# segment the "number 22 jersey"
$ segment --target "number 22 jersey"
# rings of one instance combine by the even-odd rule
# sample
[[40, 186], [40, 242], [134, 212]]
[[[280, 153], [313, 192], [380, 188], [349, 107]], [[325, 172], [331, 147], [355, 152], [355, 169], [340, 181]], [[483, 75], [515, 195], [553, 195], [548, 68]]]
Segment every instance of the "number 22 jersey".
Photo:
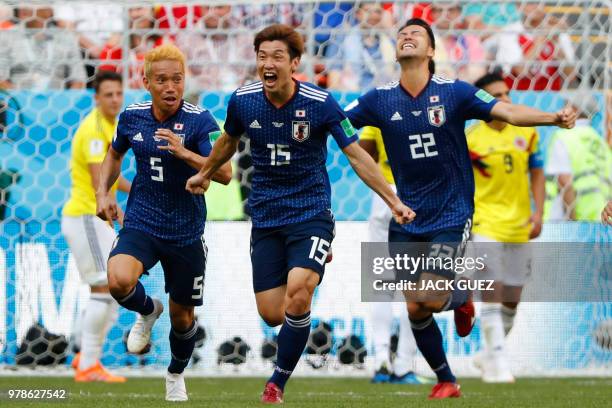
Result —
[[400, 199], [415, 211], [416, 217], [413, 222], [402, 226], [408, 233], [421, 234], [434, 232], [450, 228], [463, 227], [472, 216], [474, 209], [474, 178], [465, 135], [465, 122], [470, 119], [490, 120], [490, 112], [497, 100], [487, 93], [463, 81], [453, 80], [433, 75], [420, 94], [413, 96], [397, 82], [371, 90], [346, 107], [346, 114], [357, 129], [367, 125], [378, 127], [381, 131]]

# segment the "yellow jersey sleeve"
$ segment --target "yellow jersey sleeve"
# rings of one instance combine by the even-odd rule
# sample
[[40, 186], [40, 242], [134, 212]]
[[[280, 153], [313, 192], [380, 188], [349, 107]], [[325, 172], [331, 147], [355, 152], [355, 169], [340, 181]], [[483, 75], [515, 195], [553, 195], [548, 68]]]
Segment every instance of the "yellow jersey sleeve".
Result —
[[[96, 200], [89, 165], [102, 163], [110, 145], [116, 124], [101, 119], [99, 114], [95, 108], [82, 122], [73, 138], [70, 164], [71, 176], [71, 190], [70, 197], [63, 209], [63, 214], [71, 216], [96, 215]], [[112, 187], [112, 191], [117, 190], [118, 182]]]
[[539, 148], [539, 135], [536, 128], [530, 128], [533, 132], [528, 146], [529, 160], [528, 164], [530, 169], [539, 168], [544, 168], [544, 161], [543, 152]]
[[370, 126], [365, 126], [362, 131], [360, 138], [362, 140], [368, 140], [377, 141], [377, 139], [381, 139], [382, 141], [382, 137], [380, 129], [376, 127]]
[[360, 140], [370, 140], [375, 142], [378, 153], [378, 163], [381, 171], [386, 181], [390, 184], [394, 184], [394, 181], [391, 169], [389, 165], [388, 159], [384, 145], [382, 134], [379, 128], [370, 126], [364, 127], [360, 136]]
[[528, 148], [528, 152], [531, 154], [537, 153], [539, 151], [538, 147], [539, 141], [539, 136], [537, 131], [535, 128], [531, 128], [532, 132], [530, 139]]
[[82, 129], [83, 133], [81, 136], [83, 140], [80, 146], [82, 150], [81, 153], [86, 164], [97, 164], [102, 163], [108, 149], [108, 141], [98, 132], [94, 132], [89, 129]]

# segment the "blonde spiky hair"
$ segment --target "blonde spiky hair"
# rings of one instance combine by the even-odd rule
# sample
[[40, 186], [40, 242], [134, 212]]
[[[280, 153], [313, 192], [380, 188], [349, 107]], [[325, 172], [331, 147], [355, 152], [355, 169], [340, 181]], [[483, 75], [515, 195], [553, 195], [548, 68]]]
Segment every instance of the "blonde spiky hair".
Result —
[[160, 61], [168, 60], [173, 61], [178, 61], [181, 65], [184, 74], [185, 68], [186, 63], [185, 56], [175, 45], [171, 44], [164, 44], [147, 52], [145, 56], [144, 69], [144, 73], [147, 78], [151, 77], [150, 76], [152, 67], [152, 63]]

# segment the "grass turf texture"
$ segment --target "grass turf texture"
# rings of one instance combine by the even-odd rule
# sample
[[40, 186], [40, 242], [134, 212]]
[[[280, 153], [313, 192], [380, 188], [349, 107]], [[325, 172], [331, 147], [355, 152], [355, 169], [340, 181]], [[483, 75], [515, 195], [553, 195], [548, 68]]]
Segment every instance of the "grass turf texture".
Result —
[[[612, 401], [612, 378], [538, 379], [519, 379], [516, 384], [493, 385], [472, 379], [462, 381], [463, 398], [430, 402], [426, 398], [432, 386], [390, 385], [374, 385], [363, 379], [317, 378], [293, 378], [287, 387], [284, 407], [355, 407], [380, 408], [421, 406], [444, 407], [548, 407], [605, 407]], [[69, 378], [47, 377], [0, 377], [0, 406], [7, 408], [45, 406], [90, 407], [141, 407], [178, 406], [164, 401], [165, 387], [164, 378], [130, 378], [126, 384], [76, 384]], [[186, 378], [190, 401], [185, 406], [214, 407], [262, 407], [258, 400], [266, 379], [260, 378]], [[66, 400], [49, 402], [8, 400], [7, 390], [12, 388], [29, 389], [54, 389], [63, 388], [69, 390], [71, 396]]]

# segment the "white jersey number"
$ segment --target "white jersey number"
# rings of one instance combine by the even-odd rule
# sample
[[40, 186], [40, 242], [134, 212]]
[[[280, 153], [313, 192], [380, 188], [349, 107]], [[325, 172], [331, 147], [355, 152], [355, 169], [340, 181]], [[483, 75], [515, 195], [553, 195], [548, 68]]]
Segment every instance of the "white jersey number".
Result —
[[[314, 236], [310, 238], [313, 242], [310, 252], [309, 257], [311, 259], [313, 259], [322, 265], [324, 264], [328, 254], [330, 246], [330, 242], [329, 242], [322, 238]], [[315, 255], [319, 254], [319, 256]]]
[[267, 144], [267, 148], [271, 149], [271, 165], [274, 166], [288, 165], [290, 162], [290, 158], [289, 145], [279, 144]]
[[410, 140], [410, 148], [411, 154], [413, 159], [418, 159], [426, 157], [433, 157], [438, 155], [436, 148], [436, 144], [433, 133], [428, 133], [420, 135], [421, 134], [411, 135], [407, 138]]
[[191, 295], [192, 299], [202, 299], [203, 295], [203, 286], [204, 286], [203, 282], [204, 276], [194, 277], [193, 289], [195, 293]]
[[151, 175], [151, 179], [155, 181], [158, 181], [163, 182], [163, 167], [160, 165], [156, 165], [157, 163], [161, 164], [161, 158], [155, 157], [151, 157], [150, 160], [151, 170], [157, 172], [157, 175]]

